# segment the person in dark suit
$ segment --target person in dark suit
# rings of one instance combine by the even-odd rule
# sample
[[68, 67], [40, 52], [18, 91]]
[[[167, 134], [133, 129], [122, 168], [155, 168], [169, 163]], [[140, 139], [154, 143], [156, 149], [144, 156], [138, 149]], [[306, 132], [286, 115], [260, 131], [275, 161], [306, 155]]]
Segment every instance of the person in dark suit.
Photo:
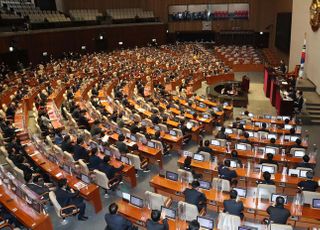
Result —
[[87, 111], [85, 110], [81, 110], [80, 113], [78, 120], [78, 125], [81, 126], [82, 126], [89, 131], [90, 131], [90, 126], [88, 120], [85, 115]]
[[130, 132], [133, 134], [135, 134], [139, 132], [140, 130], [137, 124], [137, 122], [133, 122], [135, 123], [131, 125], [133, 126], [130, 127]]
[[238, 158], [238, 154], [237, 150], [232, 150], [231, 152], [231, 156], [230, 160], [235, 161], [237, 163], [237, 167], [243, 168], [242, 167], [242, 163], [240, 159]]
[[71, 142], [71, 139], [69, 135], [65, 135], [61, 144], [61, 149], [64, 151], [68, 151], [66, 152], [73, 153], [74, 151], [74, 147]]
[[272, 223], [279, 224], [285, 224], [287, 223], [287, 219], [291, 216], [290, 211], [284, 207], [284, 203], [285, 201], [283, 197], [280, 196], [276, 198], [276, 202], [275, 206], [269, 206], [267, 209], [267, 213], [269, 214], [269, 218]]
[[220, 131], [219, 131], [215, 137], [221, 139], [227, 139], [228, 136], [227, 135], [225, 132], [225, 127], [221, 127]]
[[109, 206], [109, 215], [108, 212], [105, 216], [105, 220], [107, 224], [106, 230], [128, 230], [132, 228], [132, 223], [121, 215], [120, 215], [117, 213], [118, 209], [118, 205], [115, 203], [111, 203]]
[[224, 206], [224, 212], [226, 212], [232, 215], [234, 215], [239, 216], [242, 220], [244, 216], [243, 212], [244, 208], [242, 201], [236, 201], [238, 194], [236, 190], [231, 190], [230, 193], [230, 199], [228, 200], [224, 200], [223, 204]]
[[91, 135], [94, 136], [100, 134], [101, 134], [102, 130], [99, 126], [100, 126], [100, 122], [99, 120], [95, 120], [90, 130]]
[[89, 158], [89, 163], [88, 168], [91, 170], [96, 170], [94, 169], [100, 170], [100, 167], [102, 163], [103, 165], [103, 160], [99, 157], [98, 156], [99, 151], [98, 150], [97, 148], [93, 148], [91, 151], [91, 156]]
[[309, 163], [310, 159], [311, 158], [307, 155], [304, 155], [302, 159], [303, 159], [303, 162], [297, 164], [297, 167], [301, 167], [306, 168], [314, 169], [314, 166], [313, 165]]
[[312, 180], [313, 178], [313, 173], [312, 171], [308, 171], [306, 174], [307, 178], [307, 180], [301, 181], [298, 183], [298, 188], [303, 191], [305, 191], [316, 192], [318, 188], [319, 187], [318, 182]]
[[[109, 156], [105, 156], [103, 160], [103, 164], [100, 165], [100, 171], [104, 172], [107, 176], [109, 180], [114, 179], [117, 173], [122, 171], [121, 170], [125, 167], [123, 165], [118, 168], [113, 167], [115, 166], [110, 165], [109, 160], [110, 162], [110, 158]], [[117, 175], [118, 178], [121, 182], [121, 175]]]
[[275, 185], [275, 183], [272, 179], [271, 181], [271, 174], [267, 171], [266, 170], [263, 174], [263, 176], [264, 180], [257, 182], [260, 184]]
[[192, 204], [197, 206], [199, 211], [206, 207], [206, 202], [207, 198], [206, 197], [203, 193], [199, 191], [200, 183], [197, 181], [193, 181], [191, 184], [192, 188], [190, 189], [188, 188], [183, 192], [185, 196], [185, 202]]
[[81, 136], [77, 138], [77, 143], [74, 147], [74, 160], [76, 161], [80, 159], [82, 159], [86, 161], [87, 163], [89, 159], [89, 154], [87, 150], [82, 146], [84, 144], [84, 140]]
[[199, 230], [200, 229], [200, 225], [198, 221], [196, 220], [191, 220], [193, 221], [189, 222], [188, 229], [186, 230]]
[[124, 143], [125, 137], [123, 134], [120, 134], [118, 137], [118, 141], [116, 142], [116, 146], [122, 155], [123, 154], [128, 153], [129, 151], [127, 145]]
[[237, 174], [235, 170], [231, 170], [230, 167], [230, 160], [225, 160], [224, 163], [224, 165], [220, 165], [218, 169], [218, 171], [220, 178], [228, 180], [231, 182], [235, 179], [236, 179], [238, 175]]
[[245, 143], [250, 143], [249, 137], [250, 137], [248, 132], [245, 132], [243, 133], [244, 139], [241, 139], [240, 142]]
[[265, 163], [277, 165], [278, 167], [278, 162], [273, 160], [273, 154], [271, 153], [267, 153], [267, 159], [264, 159], [260, 161], [260, 165], [261, 164]]
[[32, 191], [41, 196], [42, 196], [47, 200], [49, 200], [49, 192], [50, 192], [49, 188], [44, 185], [45, 184], [40, 184], [38, 180], [39, 177], [32, 178], [32, 174], [28, 173], [24, 173], [24, 178], [26, 182], [27, 187], [29, 187]]
[[261, 128], [259, 128], [259, 131], [268, 132], [267, 125], [264, 121], [261, 126]]
[[297, 112], [299, 112], [300, 113], [302, 109], [304, 103], [303, 92], [299, 90], [297, 92], [297, 97], [295, 101], [294, 102], [294, 108], [296, 108]]
[[58, 181], [58, 187], [56, 191], [55, 192], [56, 198], [61, 207], [65, 207], [69, 205], [75, 205], [79, 210], [78, 220], [84, 221], [88, 219], [89, 218], [85, 216], [85, 210], [86, 206], [83, 200], [84, 199], [79, 196], [79, 191], [74, 192], [74, 191], [67, 186], [67, 179], [63, 178]]
[[157, 116], [157, 112], [154, 112], [151, 117], [151, 120], [153, 124], [159, 124], [160, 123], [160, 119], [158, 115]]
[[207, 152], [211, 154], [215, 153], [214, 152], [209, 146], [210, 145], [210, 141], [209, 140], [205, 140], [204, 142], [204, 146], [199, 147], [197, 151], [198, 152], [202, 151]]
[[147, 230], [169, 230], [169, 227], [167, 218], [162, 218], [162, 223], [159, 223], [161, 215], [160, 211], [158, 210], [152, 210], [151, 215], [151, 219], [148, 219], [146, 223]]

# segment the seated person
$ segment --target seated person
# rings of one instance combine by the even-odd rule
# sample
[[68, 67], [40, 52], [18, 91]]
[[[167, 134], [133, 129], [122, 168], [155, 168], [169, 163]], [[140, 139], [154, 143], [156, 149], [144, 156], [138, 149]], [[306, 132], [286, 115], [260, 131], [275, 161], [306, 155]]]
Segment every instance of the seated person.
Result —
[[131, 133], [134, 134], [138, 133], [140, 130], [138, 126], [137, 122], [133, 122], [135, 123], [131, 125], [130, 130]]
[[89, 159], [89, 154], [85, 147], [83, 146], [84, 144], [84, 138], [81, 136], [77, 138], [77, 143], [74, 147], [74, 160], [77, 161], [80, 159], [82, 159], [86, 161], [87, 163]]
[[267, 159], [264, 159], [260, 161], [260, 164], [266, 163], [271, 164], [277, 165], [278, 167], [278, 162], [273, 160], [274, 155], [271, 153], [267, 153]]
[[148, 219], [146, 223], [147, 230], [169, 230], [169, 227], [167, 218], [165, 218], [164, 214], [162, 217], [162, 223], [158, 222], [160, 221], [161, 213], [159, 210], [152, 210], [151, 215], [151, 219]]
[[267, 125], [264, 121], [261, 126], [261, 128], [259, 128], [259, 132], [260, 131], [268, 132]]
[[118, 205], [115, 203], [111, 203], [109, 206], [109, 214], [108, 212], [105, 216], [105, 220], [107, 224], [106, 230], [128, 230], [132, 228], [132, 223], [121, 215], [117, 213], [118, 209]]
[[199, 230], [200, 229], [200, 225], [198, 221], [196, 220], [191, 220], [193, 221], [189, 222], [188, 229], [186, 230]]
[[72, 153], [74, 152], [74, 147], [72, 143], [71, 144], [71, 139], [69, 135], [65, 135], [61, 144], [61, 148], [62, 150], [67, 152]]
[[295, 101], [294, 102], [294, 108], [297, 110], [295, 111], [301, 112], [304, 102], [303, 93], [301, 90], [298, 90], [297, 95], [297, 97]]
[[91, 135], [93, 136], [101, 134], [102, 130], [100, 127], [100, 122], [99, 120], [95, 120], [90, 130]]
[[192, 174], [195, 179], [199, 179], [203, 177], [202, 176], [201, 174], [197, 174], [193, 169], [192, 171], [191, 165], [192, 161], [192, 157], [188, 156], [187, 156], [184, 161], [184, 163], [182, 167], [181, 168], [192, 173]]
[[235, 161], [237, 163], [237, 167], [241, 167], [240, 168], [242, 167], [242, 163], [240, 159], [238, 158], [238, 154], [237, 150], [232, 150], [231, 152], [231, 156], [230, 160]]
[[[160, 141], [162, 143], [163, 147], [164, 154], [167, 155], [169, 154], [170, 148], [169, 144], [163, 141], [161, 136], [161, 132], [159, 131], [160, 130], [156, 131], [153, 138], [154, 138], [154, 140]], [[148, 138], [147, 135], [148, 134], [145, 134], [146, 138]]]
[[245, 132], [243, 133], [244, 139], [241, 139], [240, 142], [245, 143], [250, 143], [249, 137], [250, 137], [248, 132]]
[[188, 188], [183, 192], [185, 196], [185, 202], [192, 204], [197, 206], [199, 211], [206, 207], [206, 202], [207, 198], [206, 198], [205, 194], [199, 191], [200, 184], [198, 181], [194, 181], [191, 183], [192, 189]]
[[120, 134], [118, 137], [118, 141], [116, 141], [116, 146], [121, 154], [125, 154], [129, 152], [127, 145], [124, 143], [125, 137], [123, 134]]
[[100, 171], [104, 172], [108, 178], [110, 180], [116, 178], [120, 180], [121, 182], [122, 176], [120, 175], [115, 175], [119, 172], [125, 167], [122, 165], [118, 168], [115, 167], [110, 164], [110, 158], [109, 156], [105, 156], [103, 159], [103, 163], [104, 164], [100, 165]]
[[85, 216], [85, 211], [86, 205], [83, 200], [83, 198], [79, 196], [79, 191], [74, 191], [70, 188], [67, 185], [67, 179], [63, 178], [58, 181], [58, 187], [56, 191], [55, 192], [56, 198], [61, 207], [65, 207], [69, 205], [75, 205], [80, 211], [78, 216], [78, 220], [83, 221], [87, 220], [89, 218]]
[[272, 223], [279, 224], [286, 224], [288, 219], [291, 215], [289, 210], [284, 207], [284, 205], [285, 201], [283, 197], [280, 196], [276, 198], [276, 203], [274, 206], [270, 206], [267, 208], [267, 212], [269, 215], [269, 219]]
[[60, 130], [55, 130], [54, 143], [55, 144], [59, 146], [61, 145], [63, 141], [63, 137]]
[[86, 112], [86, 110], [81, 110], [80, 113], [78, 120], [78, 125], [81, 126], [82, 126], [89, 131], [90, 131], [90, 126], [88, 120], [85, 115], [86, 115], [87, 110]]
[[310, 159], [311, 158], [307, 155], [304, 155], [302, 159], [303, 159], [303, 162], [297, 164], [297, 167], [301, 167], [306, 168], [314, 169], [314, 166], [313, 165], [309, 163]]
[[225, 160], [224, 163], [224, 165], [220, 165], [218, 169], [218, 171], [220, 178], [225, 179], [230, 181], [230, 182], [237, 178], [238, 175], [237, 174], [235, 170], [231, 170], [230, 167], [230, 160]]
[[271, 174], [267, 171], [266, 170], [263, 174], [263, 178], [265, 179], [257, 182], [260, 184], [275, 185], [275, 183], [272, 179], [271, 181]]
[[103, 160], [98, 156], [99, 154], [99, 152], [97, 148], [93, 148], [92, 150], [91, 148], [91, 154], [89, 158], [89, 163], [88, 168], [91, 170], [95, 170], [95, 169], [99, 170], [100, 169], [100, 165], [103, 164]]
[[205, 140], [204, 142], [204, 146], [199, 147], [197, 151], [198, 152], [202, 151], [207, 152], [211, 154], [215, 153], [214, 152], [209, 146], [210, 146], [210, 142], [209, 140]]
[[25, 174], [24, 172], [24, 177], [27, 187], [29, 187], [32, 191], [41, 196], [47, 200], [49, 200], [49, 195], [50, 189], [42, 183], [39, 182], [39, 176], [33, 177], [32, 174], [26, 172]]
[[319, 187], [318, 182], [317, 182], [311, 179], [313, 179], [313, 173], [312, 171], [308, 171], [306, 174], [307, 180], [301, 181], [298, 183], [298, 188], [303, 191], [305, 191], [316, 192], [318, 188]]
[[297, 138], [294, 145], [292, 145], [292, 149], [293, 147], [297, 148], [301, 148], [302, 146], [301, 147], [302, 142], [300, 138]]
[[228, 137], [226, 133], [225, 132], [225, 127], [222, 126], [220, 130], [216, 135], [215, 137], [219, 139], [227, 139]]
[[231, 190], [230, 193], [230, 199], [228, 200], [224, 200], [223, 204], [224, 208], [224, 212], [229, 213], [229, 214], [239, 216], [242, 220], [244, 216], [244, 213], [243, 215], [244, 207], [242, 201], [236, 201], [238, 194], [236, 190]]

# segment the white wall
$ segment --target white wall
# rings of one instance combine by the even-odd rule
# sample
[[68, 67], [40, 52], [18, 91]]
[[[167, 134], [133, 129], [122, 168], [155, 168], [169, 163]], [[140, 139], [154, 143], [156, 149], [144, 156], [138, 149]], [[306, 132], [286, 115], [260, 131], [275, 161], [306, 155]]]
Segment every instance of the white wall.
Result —
[[311, 4], [312, 0], [293, 0], [292, 24], [291, 41], [290, 55], [289, 64], [289, 70], [293, 70], [296, 64], [300, 64], [300, 60], [305, 32], [307, 33], [307, 52], [305, 68], [305, 76], [316, 85], [318, 94], [320, 94], [320, 28], [317, 32], [313, 32], [309, 23], [309, 8]]

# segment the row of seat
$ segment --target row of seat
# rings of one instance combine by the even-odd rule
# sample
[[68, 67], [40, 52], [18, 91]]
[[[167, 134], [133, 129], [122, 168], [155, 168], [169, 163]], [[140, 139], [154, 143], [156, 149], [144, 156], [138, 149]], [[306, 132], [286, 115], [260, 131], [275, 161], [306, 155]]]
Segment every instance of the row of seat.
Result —
[[140, 8], [130, 8], [128, 9], [107, 9], [106, 11], [108, 16], [109, 15], [112, 19], [116, 20], [125, 19], [134, 19], [137, 17], [144, 19], [153, 18], [154, 18], [154, 14], [153, 11], [146, 11]]

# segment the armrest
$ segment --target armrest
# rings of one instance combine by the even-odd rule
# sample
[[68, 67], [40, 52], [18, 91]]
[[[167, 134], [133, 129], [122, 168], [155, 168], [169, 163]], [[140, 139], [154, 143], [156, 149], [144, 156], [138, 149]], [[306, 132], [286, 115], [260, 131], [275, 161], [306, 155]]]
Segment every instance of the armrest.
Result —
[[170, 198], [168, 198], [165, 202], [165, 204], [164, 202], [165, 207], [170, 207], [171, 203], [172, 203], [172, 199]]
[[60, 209], [60, 216], [64, 218], [69, 216], [77, 214], [79, 212], [78, 208], [74, 205], [69, 205]]
[[206, 215], [206, 211], [205, 208], [202, 208], [199, 213], [200, 216], [205, 216]]

